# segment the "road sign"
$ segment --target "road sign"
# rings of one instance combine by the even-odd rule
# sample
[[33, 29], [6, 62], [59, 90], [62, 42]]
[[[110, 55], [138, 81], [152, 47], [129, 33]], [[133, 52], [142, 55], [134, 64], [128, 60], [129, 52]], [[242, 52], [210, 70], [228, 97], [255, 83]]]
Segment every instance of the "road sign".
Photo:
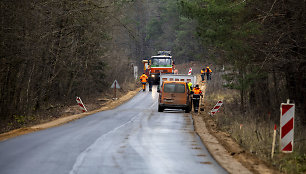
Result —
[[114, 99], [118, 99], [116, 97], [116, 89], [120, 89], [119, 82], [118, 84], [117, 80], [114, 80], [113, 85], [112, 83], [111, 88], [115, 89], [114, 90]]
[[113, 88], [120, 89], [119, 82], [118, 84], [117, 80], [114, 80], [113, 85], [112, 83], [111, 88]]
[[210, 113], [212, 117], [216, 112], [217, 112], [222, 105], [223, 103], [220, 99], [211, 111]]
[[292, 152], [293, 150], [294, 131], [294, 122], [295, 106], [294, 104], [282, 103], [281, 105], [280, 132], [280, 150], [283, 152]]

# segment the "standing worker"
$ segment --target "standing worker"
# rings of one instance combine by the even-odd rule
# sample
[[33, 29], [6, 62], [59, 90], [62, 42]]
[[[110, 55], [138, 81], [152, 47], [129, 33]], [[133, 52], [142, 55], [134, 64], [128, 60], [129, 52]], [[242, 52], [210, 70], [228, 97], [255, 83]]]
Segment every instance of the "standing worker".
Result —
[[201, 70], [201, 74], [202, 82], [204, 82], [205, 78], [204, 80], [205, 74], [205, 68], [204, 68], [202, 69]]
[[[188, 82], [187, 86], [188, 84], [188, 87], [190, 94], [194, 94], [193, 93], [192, 89], [193, 91], [192, 84], [191, 82]], [[191, 101], [191, 109], [192, 107], [192, 99]]]
[[200, 90], [198, 83], [195, 88], [193, 90], [193, 98], [194, 112], [196, 113], [198, 112], [200, 97], [204, 97], [203, 96], [201, 89]]
[[148, 78], [149, 87], [149, 91], [152, 91], [153, 79], [153, 78], [150, 74]]
[[140, 77], [140, 80], [143, 86], [143, 91], [147, 90], [146, 89], [146, 83], [148, 78], [145, 74], [144, 72]]
[[212, 71], [209, 67], [208, 65], [205, 70], [205, 72], [207, 76], [207, 80], [211, 80], [211, 75]]
[[187, 84], [188, 86], [189, 91], [192, 91], [192, 83], [190, 82]]

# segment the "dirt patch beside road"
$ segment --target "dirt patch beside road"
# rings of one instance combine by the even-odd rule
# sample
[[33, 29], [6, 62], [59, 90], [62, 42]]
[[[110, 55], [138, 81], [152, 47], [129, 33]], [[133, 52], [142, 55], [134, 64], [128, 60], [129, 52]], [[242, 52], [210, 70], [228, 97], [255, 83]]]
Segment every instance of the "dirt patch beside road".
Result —
[[209, 151], [219, 164], [225, 168], [229, 173], [237, 173], [248, 174], [252, 173], [247, 168], [242, 165], [231, 156], [221, 144], [216, 137], [212, 136], [208, 130], [204, 121], [201, 116], [197, 114], [193, 114], [193, 118], [196, 131]]
[[[118, 106], [127, 101], [137, 94], [140, 90], [142, 88], [137, 88], [136, 90], [130, 91], [125, 95], [121, 97], [117, 100], [110, 100], [103, 104], [103, 107], [100, 108], [95, 110], [79, 114], [72, 115], [68, 116], [64, 116], [68, 113], [65, 113], [59, 118], [49, 122], [25, 128], [22, 128], [14, 130], [1, 134], [0, 135], [0, 141], [3, 141], [7, 139], [26, 134], [40, 130], [49, 128], [61, 125], [70, 122], [74, 120], [79, 119], [92, 114], [102, 111], [112, 109]], [[73, 106], [69, 108], [69, 112], [74, 112], [70, 110], [79, 110], [77, 106]]]
[[[216, 160], [230, 173], [255, 173], [262, 174], [279, 173], [279, 172], [269, 167], [262, 161], [256, 157], [248, 153], [237, 144], [227, 133], [219, 131], [214, 121], [211, 119], [209, 114], [205, 112], [200, 115], [196, 114], [193, 114], [193, 117], [196, 131], [199, 135], [205, 145]], [[206, 111], [209, 108], [205, 108]]]

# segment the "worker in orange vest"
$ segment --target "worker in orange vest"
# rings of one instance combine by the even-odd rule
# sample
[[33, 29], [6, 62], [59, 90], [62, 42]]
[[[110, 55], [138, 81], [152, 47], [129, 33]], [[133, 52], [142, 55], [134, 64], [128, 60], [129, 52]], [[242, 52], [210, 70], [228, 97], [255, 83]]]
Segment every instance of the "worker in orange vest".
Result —
[[142, 83], [143, 87], [143, 91], [147, 90], [146, 89], [146, 83], [148, 78], [147, 75], [146, 76], [144, 72], [140, 77], [140, 82]]
[[207, 76], [207, 80], [211, 80], [211, 75], [212, 71], [209, 67], [208, 65], [205, 70], [206, 76]]
[[200, 97], [204, 97], [203, 96], [201, 89], [200, 90], [198, 83], [195, 88], [193, 90], [193, 98], [194, 112], [198, 113], [196, 112], [198, 112]]

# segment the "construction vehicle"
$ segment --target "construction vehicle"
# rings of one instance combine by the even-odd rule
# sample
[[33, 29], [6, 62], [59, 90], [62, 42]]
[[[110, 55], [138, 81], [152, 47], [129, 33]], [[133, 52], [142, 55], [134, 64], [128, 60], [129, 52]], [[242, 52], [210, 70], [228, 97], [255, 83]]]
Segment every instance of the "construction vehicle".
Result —
[[160, 76], [160, 83], [157, 90], [159, 93], [158, 108], [158, 112], [163, 112], [165, 108], [166, 109], [181, 109], [185, 110], [186, 114], [190, 112], [192, 108], [192, 93], [188, 86], [188, 83], [191, 82], [193, 87], [196, 83], [196, 76], [189, 75], [175, 74], [163, 74], [161, 75]]
[[171, 55], [171, 51], [158, 51], [158, 55], [156, 56], [152, 56], [150, 59], [141, 61], [144, 63], [144, 71], [148, 77], [151, 76], [154, 84], [159, 84], [160, 76], [160, 74], [173, 74], [174, 70], [174, 62]]

